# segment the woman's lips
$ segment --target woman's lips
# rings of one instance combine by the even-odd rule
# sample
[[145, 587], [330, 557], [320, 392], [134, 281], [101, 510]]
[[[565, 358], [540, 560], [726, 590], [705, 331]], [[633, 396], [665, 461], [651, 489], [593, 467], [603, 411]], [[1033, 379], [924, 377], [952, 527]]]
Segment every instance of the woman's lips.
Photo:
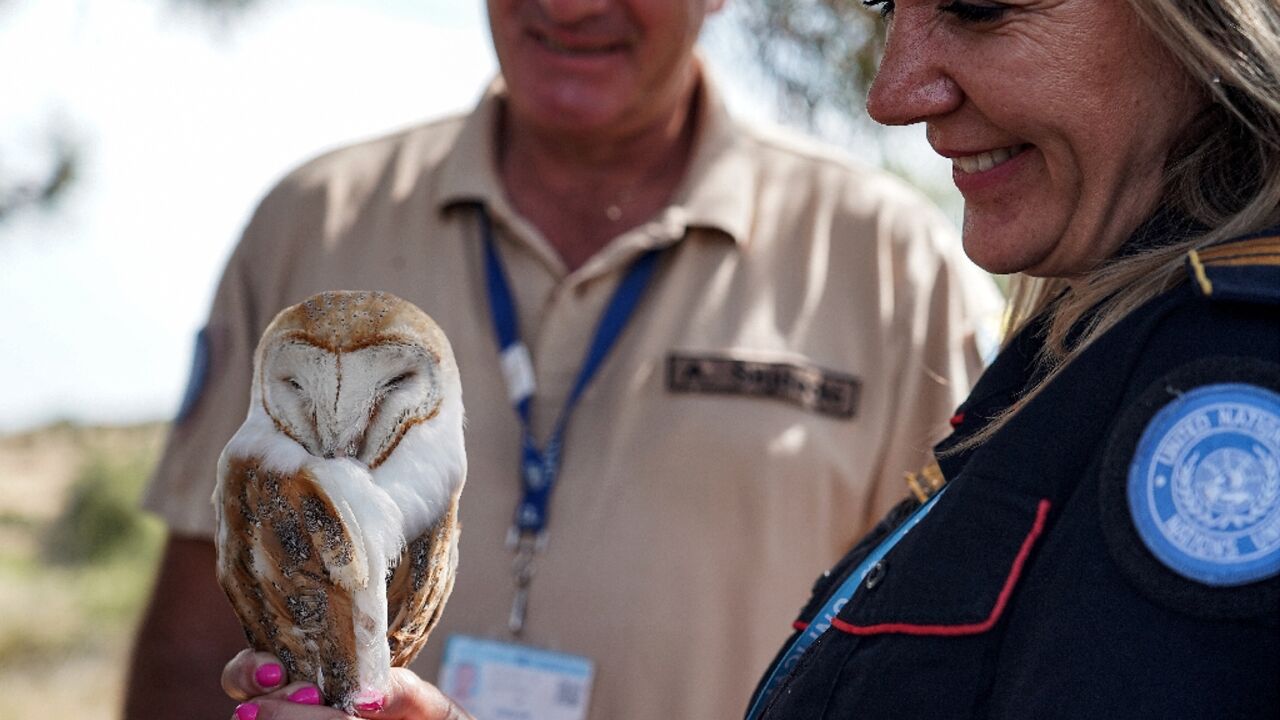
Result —
[[1018, 144], [975, 153], [951, 152], [945, 153], [952, 161], [952, 179], [958, 190], [969, 200], [976, 200], [990, 193], [1007, 193], [1012, 189], [1011, 181], [1025, 165], [1025, 159], [1032, 156], [1029, 152], [1034, 146], [1029, 144]]
[[1021, 144], [968, 155], [955, 156], [951, 158], [954, 170], [960, 173], [973, 174], [988, 171], [1008, 161], [1028, 149], [1031, 145]]

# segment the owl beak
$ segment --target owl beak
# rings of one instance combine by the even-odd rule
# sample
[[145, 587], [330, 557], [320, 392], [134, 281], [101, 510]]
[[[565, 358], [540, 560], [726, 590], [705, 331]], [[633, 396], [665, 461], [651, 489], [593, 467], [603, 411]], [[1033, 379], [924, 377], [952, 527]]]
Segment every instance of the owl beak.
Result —
[[333, 422], [323, 424], [319, 433], [320, 449], [325, 459], [344, 458], [357, 458], [363, 443], [365, 429], [363, 425], [356, 427], [351, 427], [349, 423], [339, 423], [335, 417]]
[[347, 445], [337, 433], [326, 432], [320, 437], [322, 454], [325, 459], [332, 459], [345, 456], [345, 452]]
[[343, 458], [354, 458], [358, 456], [360, 448], [359, 442], [355, 441], [345, 442], [336, 441], [329, 443], [325, 443], [323, 447], [323, 456], [326, 459]]

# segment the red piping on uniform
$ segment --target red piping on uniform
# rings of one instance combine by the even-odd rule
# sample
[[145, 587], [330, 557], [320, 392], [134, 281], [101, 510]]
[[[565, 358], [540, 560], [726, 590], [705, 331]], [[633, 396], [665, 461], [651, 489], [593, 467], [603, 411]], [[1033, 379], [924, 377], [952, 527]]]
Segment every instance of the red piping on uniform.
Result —
[[808, 627], [808, 623], [798, 620], [793, 623], [792, 627], [797, 631], [805, 631]]
[[1024, 540], [991, 613], [985, 621], [978, 623], [951, 625], [926, 625], [899, 623], [888, 623], [866, 626], [853, 625], [838, 618], [833, 619], [832, 626], [844, 632], [855, 635], [900, 634], [934, 636], [954, 636], [978, 634], [985, 632], [994, 626], [1005, 608], [1033, 546], [1043, 530], [1051, 502], [1043, 498], [1038, 504], [1035, 522]]
[[958, 413], [952, 416], [949, 421], [951, 427], [954, 429], [958, 428], [964, 421], [965, 417], [965, 413], [961, 412], [963, 413]]

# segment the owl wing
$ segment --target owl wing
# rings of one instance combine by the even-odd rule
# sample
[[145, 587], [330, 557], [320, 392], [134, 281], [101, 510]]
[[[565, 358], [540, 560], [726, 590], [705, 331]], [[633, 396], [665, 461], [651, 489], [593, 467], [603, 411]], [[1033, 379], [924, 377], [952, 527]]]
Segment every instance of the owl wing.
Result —
[[315, 681], [329, 699], [344, 698], [358, 690], [353, 593], [369, 581], [363, 547], [353, 539], [334, 504], [305, 468], [288, 474], [271, 469], [255, 458], [229, 458], [222, 472], [218, 503], [222, 526], [218, 538], [218, 576], [241, 621], [251, 647], [277, 655], [285, 665], [291, 678]]
[[457, 541], [460, 528], [458, 521], [458, 493], [454, 493], [447, 512], [417, 538], [408, 542], [399, 562], [388, 580], [388, 636], [392, 666], [405, 666], [411, 662], [425, 643], [431, 631], [438, 621], [452, 588], [457, 560]]

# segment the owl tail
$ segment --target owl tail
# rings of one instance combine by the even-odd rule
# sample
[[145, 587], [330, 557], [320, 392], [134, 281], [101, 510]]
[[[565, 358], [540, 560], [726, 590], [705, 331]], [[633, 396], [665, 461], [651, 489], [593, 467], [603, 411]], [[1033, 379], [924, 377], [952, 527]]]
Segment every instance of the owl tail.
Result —
[[[402, 514], [384, 491], [369, 482], [339, 482], [338, 471], [344, 464], [326, 463], [326, 483], [355, 546], [360, 547], [365, 563], [364, 581], [350, 588], [352, 627], [352, 645], [355, 663], [346, 676], [333, 683], [332, 692], [321, 686], [330, 704], [350, 713], [361, 699], [384, 694], [389, 690], [391, 659], [387, 637], [388, 627], [387, 578], [392, 563], [400, 557], [404, 546]], [[346, 577], [336, 573], [333, 579], [342, 586]], [[353, 465], [346, 470], [355, 474], [359, 469]]]
[[[373, 694], [385, 694], [390, 684], [389, 674], [391, 665], [390, 651], [387, 639], [387, 616], [388, 612], [386, 583], [380, 580], [386, 575], [384, 570], [376, 575], [371, 572], [371, 580], [366, 588], [355, 594], [353, 605], [356, 657], [357, 661], [355, 695], [348, 701], [353, 704], [362, 696]], [[343, 707], [348, 712], [354, 711], [354, 707]]]

